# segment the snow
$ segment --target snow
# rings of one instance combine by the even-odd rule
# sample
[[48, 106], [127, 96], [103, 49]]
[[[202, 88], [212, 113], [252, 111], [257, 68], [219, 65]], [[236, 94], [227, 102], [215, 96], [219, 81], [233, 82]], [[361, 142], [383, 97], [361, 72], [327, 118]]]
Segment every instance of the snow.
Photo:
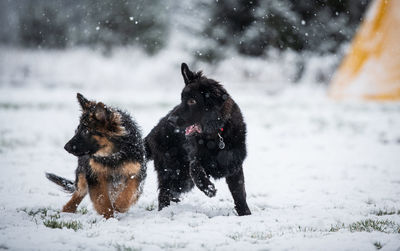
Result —
[[[0, 164], [2, 172], [0, 182], [0, 249], [23, 250], [178, 250], [376, 250], [375, 245], [381, 245], [383, 251], [400, 249], [399, 227], [400, 221], [400, 103], [370, 103], [359, 101], [337, 102], [326, 97], [326, 88], [316, 85], [311, 77], [304, 79], [302, 85], [294, 86], [289, 83], [286, 72], [290, 72], [290, 55], [283, 55], [284, 63], [273, 57], [268, 61], [234, 57], [224, 61], [219, 67], [199, 65], [193, 68], [187, 54], [166, 50], [151, 58], [133, 49], [121, 49], [108, 56], [86, 49], [72, 49], [65, 51], [35, 51], [0, 48]], [[157, 183], [152, 161], [148, 165], [148, 174], [142, 197], [126, 214], [118, 215], [115, 219], [105, 220], [96, 214], [88, 198], [84, 199], [77, 214], [58, 213], [70, 197], [46, 180], [44, 173], [48, 171], [73, 179], [77, 159], [62, 148], [72, 135], [78, 123], [79, 107], [75, 97], [77, 91], [89, 98], [122, 108], [132, 114], [146, 135], [162, 116], [178, 103], [183, 82], [180, 73], [180, 63], [186, 61], [192, 69], [204, 69], [205, 75], [221, 81], [241, 108], [248, 126], [248, 157], [244, 164], [248, 203], [253, 214], [241, 218], [235, 215], [232, 198], [224, 180], [215, 181], [217, 196], [210, 199], [197, 189], [185, 195], [181, 203], [172, 205], [161, 212], [157, 211]], [[391, 221], [382, 232], [375, 229], [369, 231], [351, 230], [349, 226], [365, 220]], [[60, 222], [76, 222], [80, 226], [77, 230], [48, 228], [44, 225], [54, 219]], [[320, 59], [320, 65], [324, 65], [326, 59]]]

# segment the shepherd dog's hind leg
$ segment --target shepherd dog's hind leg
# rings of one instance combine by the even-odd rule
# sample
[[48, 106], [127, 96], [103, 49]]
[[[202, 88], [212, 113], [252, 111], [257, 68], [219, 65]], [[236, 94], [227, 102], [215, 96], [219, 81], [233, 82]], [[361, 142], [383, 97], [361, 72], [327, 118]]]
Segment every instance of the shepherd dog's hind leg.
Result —
[[88, 191], [88, 186], [87, 181], [85, 175], [82, 173], [77, 176], [76, 187], [76, 189], [72, 195], [72, 198], [65, 205], [62, 210], [62, 212], [75, 213], [77, 209], [78, 206], [86, 195]]

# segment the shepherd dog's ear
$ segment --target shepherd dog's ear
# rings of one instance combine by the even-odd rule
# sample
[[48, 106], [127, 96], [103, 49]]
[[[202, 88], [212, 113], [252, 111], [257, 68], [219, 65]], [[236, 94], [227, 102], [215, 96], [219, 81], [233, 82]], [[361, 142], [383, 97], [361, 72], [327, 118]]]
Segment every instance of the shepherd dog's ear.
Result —
[[194, 79], [195, 78], [195, 74], [191, 71], [190, 70], [186, 63], [182, 63], [181, 67], [181, 71], [185, 84], [186, 85], [190, 84]]
[[109, 112], [106, 107], [102, 102], [96, 103], [95, 110], [94, 114], [96, 119], [97, 120], [101, 122], [106, 122], [108, 120], [109, 116]]
[[82, 94], [78, 93], [77, 94], [77, 99], [82, 109], [82, 110], [86, 110], [90, 108], [90, 104], [91, 102], [85, 98]]

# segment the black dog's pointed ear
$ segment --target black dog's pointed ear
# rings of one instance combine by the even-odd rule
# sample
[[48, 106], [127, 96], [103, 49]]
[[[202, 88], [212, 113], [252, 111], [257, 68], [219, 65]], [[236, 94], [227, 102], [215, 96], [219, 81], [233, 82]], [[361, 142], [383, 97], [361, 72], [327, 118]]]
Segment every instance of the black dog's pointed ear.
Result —
[[195, 74], [191, 71], [190, 70], [186, 63], [182, 63], [181, 67], [181, 71], [185, 84], [187, 85], [193, 81], [195, 77]]
[[85, 98], [82, 94], [78, 93], [77, 94], [77, 98], [80, 105], [83, 110], [87, 110], [90, 106], [90, 101]]

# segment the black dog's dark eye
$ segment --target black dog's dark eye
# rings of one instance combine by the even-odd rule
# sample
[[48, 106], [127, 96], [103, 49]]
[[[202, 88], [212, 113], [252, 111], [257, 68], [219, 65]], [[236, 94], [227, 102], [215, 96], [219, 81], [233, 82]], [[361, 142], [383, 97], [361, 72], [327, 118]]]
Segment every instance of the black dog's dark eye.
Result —
[[187, 102], [188, 105], [195, 105], [196, 104], [196, 100], [194, 99], [189, 99]]

